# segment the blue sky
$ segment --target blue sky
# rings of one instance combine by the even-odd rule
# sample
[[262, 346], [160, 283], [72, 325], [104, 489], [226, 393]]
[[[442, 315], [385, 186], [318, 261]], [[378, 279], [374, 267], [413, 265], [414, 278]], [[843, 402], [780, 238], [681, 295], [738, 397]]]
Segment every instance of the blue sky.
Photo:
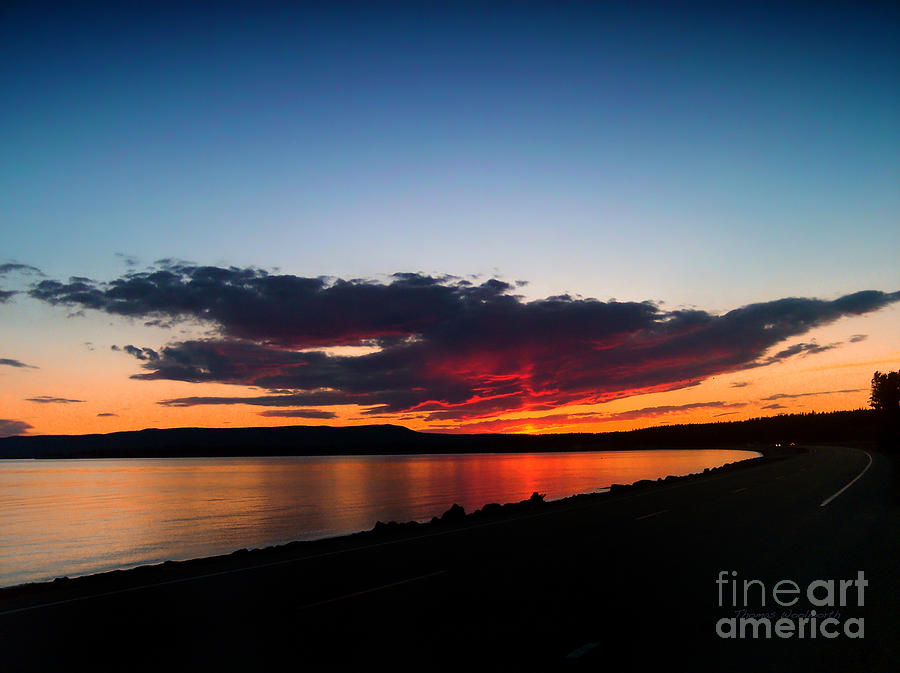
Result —
[[900, 103], [896, 6], [847, 9], [839, 4], [694, 8], [691, 12], [623, 5], [523, 6], [446, 5], [334, 6], [323, 3], [291, 9], [209, 8], [8, 10], [2, 57], [2, 208], [7, 256], [65, 274], [111, 273], [114, 251], [137, 255], [146, 263], [162, 257], [279, 267], [303, 274], [374, 274], [400, 270], [507, 275], [537, 283], [542, 291], [729, 304], [772, 297], [786, 286], [803, 295], [890, 284], [900, 209]]
[[[136, 257], [139, 269], [161, 258], [274, 269], [304, 277], [381, 278], [398, 271], [529, 281], [521, 291], [530, 299], [563, 293], [722, 311], [788, 296], [833, 298], [859, 290], [895, 291], [900, 285], [896, 262], [900, 231], [900, 9], [896, 3], [694, 3], [681, 7], [652, 3], [173, 3], [5, 3], [0, 15], [0, 221], [3, 261], [36, 265], [50, 277], [86, 276], [103, 282], [124, 273], [123, 255]], [[6, 307], [7, 320], [24, 324], [26, 314]]]

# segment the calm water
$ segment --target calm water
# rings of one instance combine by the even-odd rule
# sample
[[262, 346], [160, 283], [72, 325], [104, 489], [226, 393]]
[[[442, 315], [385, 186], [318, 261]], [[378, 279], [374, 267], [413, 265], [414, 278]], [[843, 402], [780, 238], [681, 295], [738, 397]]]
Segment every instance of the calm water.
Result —
[[160, 562], [226, 553], [244, 547], [261, 547], [293, 540], [320, 538], [371, 528], [377, 520], [425, 520], [444, 511], [455, 501], [470, 511], [487, 503], [519, 501], [537, 490], [554, 499], [642, 479], [690, 473], [759, 454], [728, 449], [535, 454], [225, 458], [26, 460], [0, 460], [0, 587]]

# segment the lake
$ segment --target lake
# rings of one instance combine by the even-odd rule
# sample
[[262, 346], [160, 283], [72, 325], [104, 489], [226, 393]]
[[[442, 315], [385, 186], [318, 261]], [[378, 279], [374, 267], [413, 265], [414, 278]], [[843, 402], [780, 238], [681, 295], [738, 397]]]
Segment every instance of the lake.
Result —
[[0, 587], [156, 563], [228, 553], [235, 550], [333, 536], [372, 528], [376, 521], [428, 520], [457, 502], [469, 512], [487, 503], [523, 500], [536, 490], [551, 499], [606, 489], [612, 484], [690, 473], [759, 455], [754, 452], [731, 450], [657, 450], [512, 454], [452, 454], [366, 456], [37, 460], [0, 460]]

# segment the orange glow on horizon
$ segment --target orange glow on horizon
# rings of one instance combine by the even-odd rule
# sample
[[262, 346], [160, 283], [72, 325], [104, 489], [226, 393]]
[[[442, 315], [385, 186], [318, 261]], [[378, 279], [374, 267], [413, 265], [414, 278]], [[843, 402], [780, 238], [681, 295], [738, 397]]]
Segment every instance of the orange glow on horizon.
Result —
[[[199, 384], [165, 380], [143, 381], [128, 378], [137, 372], [134, 360], [103, 348], [90, 349], [79, 343], [61, 346], [38, 334], [29, 345], [30, 351], [16, 353], [17, 357], [40, 368], [2, 368], [0, 393], [1, 417], [29, 423], [28, 434], [90, 434], [151, 428], [283, 426], [288, 425], [352, 425], [392, 423], [422, 431], [538, 433], [619, 431], [658, 425], [736, 420], [786, 413], [856, 409], [867, 406], [869, 384], [874, 370], [889, 371], [900, 368], [900, 353], [891, 337], [900, 323], [900, 308], [894, 307], [873, 315], [844, 319], [794, 341], [817, 339], [824, 344], [847, 340], [849, 334], [868, 333], [870, 338], [815, 354], [789, 359], [775, 364], [714, 376], [698, 383], [662, 384], [639, 390], [605, 393], [564, 395], [550, 386], [544, 392], [528, 385], [529, 395], [522, 398], [501, 390], [504, 384], [533, 373], [534, 367], [502, 372], [502, 365], [491, 360], [494, 372], [470, 371], [473, 376], [485, 377], [485, 388], [466, 402], [450, 403], [432, 400], [403, 413], [364, 413], [368, 407], [356, 405], [322, 406], [314, 409], [335, 414], [333, 418], [297, 418], [259, 415], [263, 411], [283, 408], [242, 404], [175, 407], [160, 406], [159, 400], [191, 396], [236, 397], [266, 394], [259, 389], [225, 384]], [[479, 411], [478, 404], [506, 399], [516, 403], [504, 412]], [[44, 395], [82, 401], [67, 403], [43, 403], [27, 401]], [[443, 411], [455, 412], [444, 417], [428, 415]]]

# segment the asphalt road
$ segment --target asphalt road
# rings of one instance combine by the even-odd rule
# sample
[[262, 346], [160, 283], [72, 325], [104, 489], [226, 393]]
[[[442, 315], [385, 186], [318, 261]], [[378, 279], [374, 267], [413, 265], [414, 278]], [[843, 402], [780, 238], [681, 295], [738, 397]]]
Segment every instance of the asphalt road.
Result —
[[[879, 454], [840, 448], [811, 448], [808, 452], [740, 470], [542, 511], [510, 519], [442, 529], [410, 539], [391, 541], [341, 540], [296, 552], [247, 557], [168, 573], [125, 573], [110, 582], [56, 588], [22, 595], [0, 595], [0, 670], [202, 670], [360, 670], [383, 664], [394, 670], [658, 670], [660, 666], [709, 670], [896, 670], [900, 651], [894, 640], [900, 629], [897, 609], [900, 511], [891, 489], [891, 462]], [[860, 607], [855, 588], [849, 590], [847, 607], [818, 607], [819, 613], [839, 609], [839, 624], [851, 617], [864, 619], [864, 638], [767, 638], [721, 639], [716, 633], [717, 620], [736, 616], [729, 585], [723, 587], [724, 605], [718, 605], [720, 571], [737, 571], [737, 580], [759, 579], [769, 591], [765, 607], [754, 601], [745, 608], [753, 613], [809, 610], [805, 589], [814, 580], [856, 580], [861, 570], [868, 581]], [[783, 609], [772, 602], [771, 590], [779, 580], [794, 580], [804, 594], [795, 606]]]

